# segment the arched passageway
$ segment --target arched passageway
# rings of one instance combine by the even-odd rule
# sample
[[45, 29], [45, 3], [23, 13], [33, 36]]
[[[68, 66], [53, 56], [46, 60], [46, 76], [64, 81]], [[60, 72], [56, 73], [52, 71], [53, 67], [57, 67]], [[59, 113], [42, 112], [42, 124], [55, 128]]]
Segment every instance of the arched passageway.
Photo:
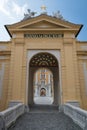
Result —
[[[30, 105], [35, 103], [35, 102], [34, 98], [37, 91], [36, 89], [35, 91], [35, 82], [37, 81], [34, 81], [35, 75], [36, 77], [36, 71], [37, 73], [40, 69], [40, 72], [44, 70], [47, 71], [49, 71], [53, 78], [52, 81], [53, 79], [53, 90], [51, 90], [52, 92], [52, 98], [53, 102], [52, 100], [51, 104], [59, 105], [61, 101], [60, 95], [59, 74], [59, 67], [58, 62], [55, 56], [51, 54], [46, 52], [46, 54], [44, 51], [43, 53], [39, 53], [33, 56], [31, 59], [29, 63], [29, 72], [28, 87], [28, 102]], [[45, 89], [47, 89], [43, 84], [42, 82], [39, 92], [38, 90], [39, 96], [40, 98], [43, 94], [45, 96], [43, 97], [47, 96], [46, 94], [47, 90]], [[41, 83], [41, 80], [40, 81]]]

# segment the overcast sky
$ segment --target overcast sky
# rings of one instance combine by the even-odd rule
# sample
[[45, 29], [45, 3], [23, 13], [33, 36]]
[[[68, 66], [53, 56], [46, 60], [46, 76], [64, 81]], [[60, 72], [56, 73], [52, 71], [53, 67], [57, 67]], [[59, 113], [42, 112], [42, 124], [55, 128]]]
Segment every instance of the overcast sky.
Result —
[[78, 24], [82, 24], [84, 25], [80, 33], [77, 38], [79, 39], [77, 40], [83, 41], [87, 41], [87, 0], [0, 0], [0, 41], [6, 41], [10, 40], [10, 38], [4, 27], [4, 25], [15, 23], [23, 19], [24, 13], [27, 13], [27, 9], [31, 9], [33, 11], [37, 12], [37, 14], [38, 16], [41, 12], [41, 5], [45, 4], [47, 8], [48, 15], [52, 15], [54, 13], [52, 12], [57, 12], [59, 10], [63, 16], [66, 20], [71, 22], [74, 23]]

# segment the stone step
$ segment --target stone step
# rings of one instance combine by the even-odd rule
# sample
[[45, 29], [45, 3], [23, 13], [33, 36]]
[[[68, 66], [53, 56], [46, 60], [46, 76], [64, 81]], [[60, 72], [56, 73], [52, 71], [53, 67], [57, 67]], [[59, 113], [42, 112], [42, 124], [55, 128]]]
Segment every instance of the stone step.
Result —
[[55, 112], [53, 111], [57, 112], [58, 110], [58, 105], [39, 105], [33, 104], [35, 105], [30, 105], [29, 108], [30, 108], [30, 112]]
[[48, 128], [50, 127], [43, 128], [39, 127], [41, 128], [37, 127], [29, 127], [29, 129], [27, 130], [58, 130], [58, 127], [54, 127]]
[[17, 120], [15, 123], [14, 127], [11, 127], [7, 130], [82, 130], [81, 128], [72, 121], [73, 120], [68, 117], [69, 116], [63, 115], [65, 114], [60, 112], [52, 113], [43, 113], [45, 112], [41, 113], [34, 113], [28, 112], [30, 113], [26, 113], [19, 118]]

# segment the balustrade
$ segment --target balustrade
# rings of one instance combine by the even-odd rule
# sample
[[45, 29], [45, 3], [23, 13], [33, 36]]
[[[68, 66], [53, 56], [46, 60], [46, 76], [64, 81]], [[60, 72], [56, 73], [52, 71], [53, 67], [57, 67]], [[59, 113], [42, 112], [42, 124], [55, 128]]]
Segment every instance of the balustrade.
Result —
[[66, 103], [68, 104], [63, 105], [63, 109], [64, 113], [70, 117], [70, 119], [71, 117], [73, 121], [77, 124], [84, 130], [86, 130], [87, 124], [87, 111], [81, 109], [81, 108], [73, 106], [73, 105]]
[[0, 112], [0, 130], [5, 129], [6, 130], [11, 124], [15, 122], [18, 117], [24, 113], [25, 106], [23, 105], [25, 104], [20, 103], [16, 105], [7, 109], [4, 111]]

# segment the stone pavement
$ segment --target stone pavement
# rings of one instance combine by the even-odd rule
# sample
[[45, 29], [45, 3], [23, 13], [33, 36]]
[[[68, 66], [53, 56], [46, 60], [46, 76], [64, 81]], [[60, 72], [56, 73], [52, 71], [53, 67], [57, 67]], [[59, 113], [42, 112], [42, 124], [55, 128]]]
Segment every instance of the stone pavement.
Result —
[[53, 111], [52, 110], [50, 111], [37, 111], [33, 110], [35, 111], [31, 111], [28, 113], [26, 113], [19, 118], [16, 122], [14, 126], [11, 127], [7, 130], [82, 130], [81, 128], [72, 121], [72, 119], [71, 119], [65, 115], [61, 112], [58, 112], [58, 110], [56, 111], [57, 110]]
[[34, 100], [35, 104], [52, 104], [53, 102], [53, 98], [51, 97], [34, 97]]

